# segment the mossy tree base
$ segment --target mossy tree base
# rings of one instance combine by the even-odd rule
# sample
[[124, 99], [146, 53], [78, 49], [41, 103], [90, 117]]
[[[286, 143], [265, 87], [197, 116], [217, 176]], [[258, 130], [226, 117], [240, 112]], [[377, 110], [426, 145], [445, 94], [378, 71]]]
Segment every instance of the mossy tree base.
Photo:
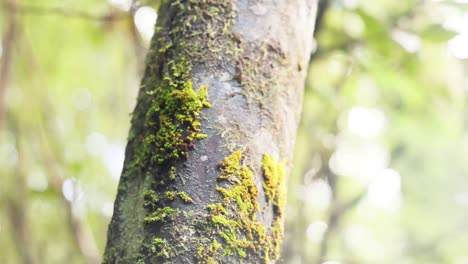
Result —
[[284, 203], [284, 180], [291, 156], [300, 109], [303, 86], [311, 45], [316, 0], [271, 0], [267, 1], [227, 0], [176, 0], [164, 2], [160, 8], [158, 24], [147, 59], [145, 73], [134, 113], [126, 153], [126, 158], [109, 230], [104, 263], [274, 263], [279, 257], [282, 232], [282, 219]]

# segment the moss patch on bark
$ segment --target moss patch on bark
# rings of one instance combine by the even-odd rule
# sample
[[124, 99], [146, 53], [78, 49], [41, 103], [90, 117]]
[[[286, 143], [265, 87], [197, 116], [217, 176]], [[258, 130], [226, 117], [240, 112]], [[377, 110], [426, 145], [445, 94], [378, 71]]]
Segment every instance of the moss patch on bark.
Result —
[[255, 176], [251, 167], [242, 164], [243, 160], [242, 150], [237, 150], [223, 160], [219, 165], [221, 171], [218, 179], [221, 186], [217, 187], [217, 191], [223, 196], [223, 203], [211, 204], [207, 206], [209, 213], [208, 218], [215, 231], [219, 241], [215, 239], [212, 244], [199, 246], [197, 254], [201, 263], [223, 263], [223, 258], [227, 256], [234, 256], [240, 259], [245, 259], [241, 262], [249, 263], [255, 259], [260, 259], [269, 264], [271, 259], [278, 259], [283, 232], [282, 223], [282, 215], [284, 203], [284, 163], [277, 163], [270, 155], [264, 154], [262, 162], [262, 169], [265, 180], [263, 187], [267, 200], [273, 204], [274, 222], [269, 228], [257, 220], [257, 215], [259, 211], [258, 197], [259, 193], [255, 184]]

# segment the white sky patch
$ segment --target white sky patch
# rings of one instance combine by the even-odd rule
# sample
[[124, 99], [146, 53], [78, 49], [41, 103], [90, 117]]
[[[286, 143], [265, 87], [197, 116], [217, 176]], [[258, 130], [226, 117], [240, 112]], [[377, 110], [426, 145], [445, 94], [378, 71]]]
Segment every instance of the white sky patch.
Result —
[[341, 176], [346, 176], [355, 177], [357, 181], [363, 184], [368, 184], [378, 173], [387, 168], [389, 161], [389, 152], [382, 144], [372, 143], [355, 145], [348, 143], [341, 143], [330, 159], [329, 164], [332, 171]]
[[447, 30], [453, 31], [458, 33], [461, 34], [468, 33], [468, 12], [464, 13], [465, 14], [456, 13], [449, 15], [448, 16], [443, 23], [443, 27]]
[[456, 36], [450, 40], [449, 40], [448, 44], [448, 48], [452, 55], [457, 58], [460, 59], [468, 59], [468, 33], [466, 34], [461, 34]]
[[332, 192], [330, 186], [323, 180], [317, 180], [303, 187], [303, 194], [301, 197], [306, 201], [309, 206], [319, 211], [326, 210], [330, 204], [332, 196]]
[[461, 207], [468, 207], [468, 192], [459, 192], [454, 195], [454, 199], [456, 204]]
[[377, 136], [382, 133], [386, 125], [386, 119], [384, 113], [380, 109], [358, 106], [353, 108], [349, 111], [347, 122], [349, 130], [354, 134], [363, 138], [372, 138]]
[[64, 196], [67, 201], [72, 203], [73, 202], [79, 201], [83, 198], [84, 194], [83, 190], [81, 187], [80, 183], [76, 180], [72, 178], [68, 178], [63, 182], [62, 187], [62, 192]]
[[401, 200], [401, 178], [400, 174], [396, 171], [392, 169], [385, 169], [378, 174], [374, 180], [370, 183], [368, 193], [366, 197], [371, 205], [376, 208], [381, 209], [385, 211], [392, 212], [396, 212], [400, 208]]
[[109, 173], [112, 178], [117, 181], [119, 180], [123, 167], [124, 160], [125, 156], [125, 142], [110, 142], [106, 136], [98, 132], [91, 132], [87, 137], [85, 143], [86, 149], [88, 153], [93, 156], [100, 157], [105, 167]]
[[132, 5], [132, 0], [109, 0], [109, 2], [111, 5], [124, 11], [129, 11]]
[[355, 9], [359, 7], [361, 3], [360, 2], [359, 0], [343, 0], [342, 2], [345, 7], [349, 9]]
[[[454, 37], [448, 41], [448, 48], [451, 54], [455, 57], [459, 59], [468, 59], [468, 10], [467, 12], [461, 13], [457, 12], [447, 16], [447, 17], [443, 23], [443, 27], [447, 30], [453, 31], [459, 34]], [[462, 1], [455, 1], [461, 3], [468, 3], [468, 0]]]
[[418, 36], [412, 33], [401, 30], [395, 29], [390, 34], [392, 39], [396, 42], [409, 53], [415, 53], [420, 50], [421, 46], [421, 38]]
[[312, 223], [308, 226], [306, 231], [307, 237], [310, 241], [317, 243], [321, 242], [325, 233], [328, 228], [328, 224], [323, 221], [317, 221]]
[[102, 204], [101, 209], [101, 213], [105, 216], [109, 218], [112, 217], [114, 205], [112, 202], [106, 202]]
[[114, 180], [118, 181], [120, 177], [123, 167], [124, 160], [125, 158], [125, 144], [123, 143], [109, 143], [102, 155], [103, 161], [105, 166]]
[[154, 33], [155, 25], [157, 19], [157, 15], [156, 11], [152, 8], [148, 6], [142, 6], [135, 12], [134, 21], [135, 24], [138, 30], [142, 36], [146, 41], [150, 40]]

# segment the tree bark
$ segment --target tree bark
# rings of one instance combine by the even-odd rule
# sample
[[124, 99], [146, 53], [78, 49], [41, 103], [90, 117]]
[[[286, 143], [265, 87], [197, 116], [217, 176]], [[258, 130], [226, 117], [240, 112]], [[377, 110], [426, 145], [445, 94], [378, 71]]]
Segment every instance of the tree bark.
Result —
[[283, 228], [285, 177], [291, 166], [292, 154], [302, 101], [303, 87], [310, 55], [317, 0], [177, 0], [164, 2], [160, 8], [156, 29], [147, 58], [145, 71], [129, 135], [124, 168], [120, 181], [112, 219], [109, 228], [104, 263], [274, 263], [279, 257]]

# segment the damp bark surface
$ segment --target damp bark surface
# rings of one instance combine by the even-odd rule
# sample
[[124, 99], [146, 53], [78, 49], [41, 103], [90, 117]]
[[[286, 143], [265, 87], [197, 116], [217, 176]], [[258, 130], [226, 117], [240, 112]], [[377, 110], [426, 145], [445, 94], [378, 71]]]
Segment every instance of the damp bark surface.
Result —
[[103, 263], [274, 263], [279, 257], [282, 238], [285, 189], [285, 180], [291, 166], [292, 154], [301, 107], [304, 83], [313, 40], [312, 36], [317, 0], [177, 0], [165, 2], [161, 5], [155, 32], [148, 55], [136, 107], [133, 114], [124, 167], [120, 181], [112, 219], [108, 229], [108, 238]]

